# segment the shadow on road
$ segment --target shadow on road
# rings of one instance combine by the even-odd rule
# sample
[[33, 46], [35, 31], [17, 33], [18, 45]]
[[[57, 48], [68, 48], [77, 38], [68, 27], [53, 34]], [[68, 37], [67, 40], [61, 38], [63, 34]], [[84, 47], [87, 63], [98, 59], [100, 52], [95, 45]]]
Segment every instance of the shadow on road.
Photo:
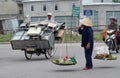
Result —
[[114, 69], [118, 67], [113, 66], [104, 66], [102, 67], [94, 67], [94, 69]]
[[10, 61], [17, 62], [32, 62], [35, 61], [33, 62], [37, 61], [35, 62], [40, 61], [48, 61], [50, 59], [40, 58], [33, 58], [30, 60], [19, 58], [15, 59], [13, 59]]
[[52, 70], [52, 72], [77, 72], [81, 70], [77, 69], [62, 69], [58, 70], [59, 69], [56, 70]]

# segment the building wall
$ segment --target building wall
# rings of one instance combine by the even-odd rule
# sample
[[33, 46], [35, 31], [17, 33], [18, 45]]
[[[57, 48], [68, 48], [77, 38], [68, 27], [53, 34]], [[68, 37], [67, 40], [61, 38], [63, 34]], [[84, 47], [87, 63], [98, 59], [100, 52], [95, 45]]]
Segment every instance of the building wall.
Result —
[[[74, 3], [76, 6], [79, 6], [80, 2], [79, 4], [79, 0], [53, 0], [55, 1], [51, 0], [47, 1], [41, 0], [43, 1], [33, 1], [23, 2], [23, 6], [24, 12], [25, 22], [31, 21], [31, 18], [35, 19], [33, 20], [38, 20], [39, 18], [39, 22], [40, 21], [46, 18], [47, 13], [50, 12], [54, 15], [53, 16], [55, 19], [56, 20], [60, 22], [66, 21], [67, 19], [67, 23], [70, 23], [71, 21], [72, 11], [72, 7]], [[58, 7], [58, 10], [55, 10], [55, 5], [59, 6]], [[43, 10], [44, 5], [46, 5], [46, 11]], [[31, 11], [31, 7], [33, 6], [34, 7], [34, 11]], [[26, 16], [28, 16], [29, 14], [29, 18], [26, 18]], [[74, 25], [76, 25], [75, 23]]]
[[[105, 2], [113, 2], [113, 0], [103, 0]], [[93, 2], [101, 2], [102, 0], [93, 0]]]
[[15, 14], [18, 14], [18, 8], [17, 3], [11, 0], [0, 0], [0, 15], [8, 15], [13, 14], [11, 15]]
[[[24, 9], [24, 16], [30, 15], [30, 17], [35, 16], [46, 16], [47, 13], [50, 12], [55, 16], [59, 16], [72, 15], [72, 8], [71, 4], [72, 6], [74, 2], [77, 6], [79, 4], [78, 1], [79, 0], [73, 1], [69, 1], [65, 0], [67, 1], [53, 1], [55, 2], [51, 1], [47, 1], [46, 3], [46, 1], [40, 2], [42, 1], [38, 2], [29, 2], [23, 3]], [[55, 11], [54, 8], [55, 4], [59, 5], [58, 6], [58, 11]], [[43, 5], [46, 4], [46, 9], [48, 10], [44, 11], [43, 10]], [[34, 11], [31, 11], [31, 7], [33, 4], [34, 8]]]
[[[120, 7], [119, 9], [120, 5], [120, 4], [104, 4], [96, 5], [92, 4], [94, 5], [84, 5], [84, 10], [93, 10], [93, 12], [96, 12], [97, 10], [98, 14], [98, 25], [105, 25], [109, 23], [109, 19], [111, 16], [115, 16], [118, 20], [119, 25], [120, 23]], [[95, 17], [93, 16], [95, 15], [91, 16], [91, 18]], [[94, 20], [94, 19], [93, 18], [93, 20]]]
[[[15, 1], [11, 0], [0, 0], [0, 18], [1, 26], [0, 24], [1, 28], [0, 31], [4, 31], [2, 32], [1, 33], [1, 34], [10, 33], [5, 31], [6, 30], [8, 30], [9, 32], [9, 29], [11, 33], [12, 31], [15, 27], [15, 25], [13, 23], [17, 22], [18, 14], [19, 13], [17, 3]], [[16, 27], [18, 26], [17, 24]], [[15, 19], [15, 20], [14, 21], [14, 19]]]

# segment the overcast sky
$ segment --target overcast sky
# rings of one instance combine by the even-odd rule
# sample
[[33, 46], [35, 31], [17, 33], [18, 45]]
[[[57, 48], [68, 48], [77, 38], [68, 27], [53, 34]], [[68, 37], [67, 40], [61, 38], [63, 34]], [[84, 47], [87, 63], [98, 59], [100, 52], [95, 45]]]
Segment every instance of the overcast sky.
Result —
[[93, 1], [91, 0], [83, 0], [83, 4], [87, 4]]

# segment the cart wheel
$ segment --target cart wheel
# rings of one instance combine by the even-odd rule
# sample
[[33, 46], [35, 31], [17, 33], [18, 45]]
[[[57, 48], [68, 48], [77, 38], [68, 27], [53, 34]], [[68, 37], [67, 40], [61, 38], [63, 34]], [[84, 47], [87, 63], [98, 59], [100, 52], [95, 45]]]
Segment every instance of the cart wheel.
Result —
[[32, 56], [32, 53], [31, 53], [27, 51], [23, 52], [25, 53], [25, 56], [27, 60], [30, 60]]
[[46, 50], [45, 55], [46, 59], [50, 59], [53, 55], [53, 51], [51, 49], [47, 49], [49, 50]]

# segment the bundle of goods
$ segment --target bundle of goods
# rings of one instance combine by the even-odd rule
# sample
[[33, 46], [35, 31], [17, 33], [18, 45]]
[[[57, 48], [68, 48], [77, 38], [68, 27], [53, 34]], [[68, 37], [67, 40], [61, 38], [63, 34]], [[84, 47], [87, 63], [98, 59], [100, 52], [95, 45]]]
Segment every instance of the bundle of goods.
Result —
[[104, 46], [100, 46], [95, 48], [96, 52], [96, 57], [95, 55], [94, 59], [105, 60], [117, 60], [117, 57], [114, 55], [110, 54], [108, 50], [106, 45]]
[[75, 65], [77, 62], [75, 58], [73, 57], [69, 57], [71, 58], [67, 57], [63, 58], [65, 59], [60, 59], [52, 60], [53, 63], [57, 65], [65, 65], [63, 66], [68, 65]]
[[96, 54], [97, 55], [93, 58], [95, 59], [105, 60], [103, 59], [111, 60], [116, 60], [118, 58], [114, 55], [108, 54]]

